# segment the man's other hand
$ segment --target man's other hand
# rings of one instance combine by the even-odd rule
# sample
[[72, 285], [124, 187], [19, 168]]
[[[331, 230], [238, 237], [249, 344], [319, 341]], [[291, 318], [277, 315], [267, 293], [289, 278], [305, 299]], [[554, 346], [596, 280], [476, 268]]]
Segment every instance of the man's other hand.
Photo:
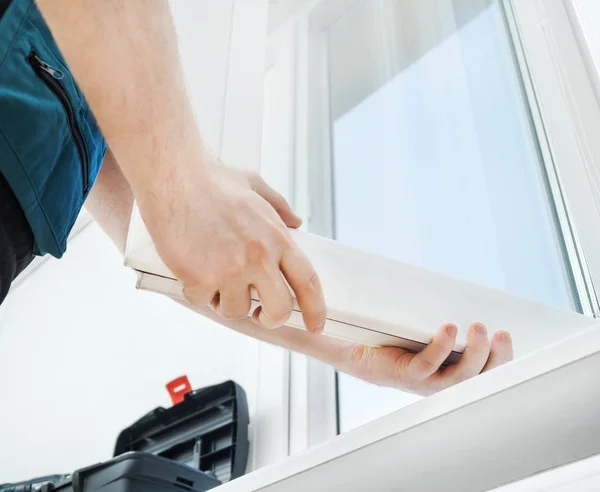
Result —
[[338, 366], [341, 370], [372, 383], [384, 386], [393, 387], [425, 396], [429, 395], [487, 371], [512, 360], [513, 356], [512, 340], [508, 332], [502, 331], [495, 333], [490, 341], [485, 325], [476, 322], [468, 329], [467, 346], [458, 364], [446, 366], [442, 365], [450, 354], [455, 344], [457, 328], [454, 324], [443, 325], [431, 342], [422, 352], [415, 354], [399, 348], [375, 348], [358, 345], [351, 345], [346, 350], [345, 362]]

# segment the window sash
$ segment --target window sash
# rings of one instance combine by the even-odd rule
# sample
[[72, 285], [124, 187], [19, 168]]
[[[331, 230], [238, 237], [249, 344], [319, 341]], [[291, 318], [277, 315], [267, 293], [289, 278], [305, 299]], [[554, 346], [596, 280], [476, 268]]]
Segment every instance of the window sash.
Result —
[[[516, 60], [540, 145], [550, 190], [571, 269], [575, 278], [576, 291], [584, 314], [598, 318], [600, 310], [594, 284], [600, 283], [600, 188], [591, 177], [600, 176], [594, 165], [600, 161], [600, 139], [593, 137], [595, 129], [600, 128], [600, 113], [584, 58], [577, 44], [579, 26], [566, 14], [571, 0], [528, 2], [502, 0], [508, 28], [514, 44]], [[268, 177], [275, 165], [287, 167], [288, 171], [286, 180], [275, 181], [275, 185], [288, 191], [287, 195], [297, 210], [308, 222], [311, 231], [330, 237], [334, 229], [331, 164], [331, 122], [328, 99], [327, 51], [322, 48], [326, 40], [326, 27], [344, 12], [344, 2], [330, 2], [331, 8], [323, 10], [322, 21], [308, 21], [309, 13], [314, 13], [321, 2], [316, 0], [307, 3], [302, 10], [271, 34], [271, 70], [284, 72], [280, 60], [285, 58], [291, 69], [293, 84], [279, 95], [285, 97], [294, 92], [294, 103], [281, 117], [293, 127], [295, 139], [285, 158], [275, 162], [263, 160], [261, 170]], [[295, 451], [324, 440], [337, 432], [336, 403], [335, 370], [294, 354], [292, 361], [290, 400], [291, 411], [290, 450]], [[307, 146], [309, 142], [322, 142], [321, 147]], [[304, 73], [308, 74], [305, 81], [299, 76]], [[325, 418], [318, 416], [326, 408]], [[317, 406], [306, 402], [315, 401]]]

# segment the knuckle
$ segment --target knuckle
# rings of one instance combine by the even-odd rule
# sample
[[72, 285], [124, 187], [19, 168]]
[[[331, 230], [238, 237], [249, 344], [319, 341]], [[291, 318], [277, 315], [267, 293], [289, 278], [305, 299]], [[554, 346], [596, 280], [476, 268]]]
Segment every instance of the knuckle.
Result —
[[292, 312], [291, 308], [290, 310], [276, 312], [274, 315], [271, 315], [272, 320], [277, 323], [280, 324], [286, 323], [292, 313]]
[[255, 181], [259, 181], [262, 182], [263, 180], [262, 176], [257, 171], [249, 170], [247, 173], [248, 179]]
[[195, 290], [205, 295], [214, 294], [218, 283], [218, 276], [213, 272], [206, 272], [199, 276], [195, 285]]
[[405, 371], [406, 377], [406, 383], [412, 387], [419, 385], [433, 374], [437, 369], [436, 364], [429, 359], [415, 356]]
[[221, 311], [222, 316], [229, 320], [238, 320], [247, 317], [248, 313], [244, 310], [240, 308], [226, 309], [228, 308], [221, 307], [220, 311]]
[[290, 298], [289, 302], [285, 302], [270, 311], [265, 313], [272, 321], [277, 322], [285, 322], [289, 318], [293, 311], [293, 303]]
[[214, 296], [214, 291], [208, 288], [203, 285], [197, 283], [191, 286], [189, 285], [185, 286], [183, 292], [185, 299], [193, 305], [202, 306], [209, 305], [212, 300]]
[[310, 292], [314, 293], [321, 289], [321, 285], [320, 280], [317, 274], [313, 273], [308, 279], [306, 284]]
[[251, 186], [253, 188], [259, 184], [263, 182], [263, 180], [259, 173], [255, 171], [243, 171], [244, 174], [248, 182]]
[[284, 248], [288, 248], [291, 247], [293, 243], [290, 235], [286, 225], [282, 221], [278, 221], [273, 224], [272, 231], [273, 238], [276, 244]]
[[251, 304], [250, 297], [247, 297], [230, 293], [225, 296], [220, 295], [220, 303], [219, 308], [221, 315], [228, 319], [234, 320], [246, 318], [250, 313]]
[[265, 241], [259, 238], [249, 239], [246, 243], [246, 248], [248, 261], [253, 264], [260, 263], [268, 257], [269, 253], [269, 249]]
[[432, 373], [436, 371], [438, 368], [438, 364], [437, 364], [429, 358], [424, 357], [420, 359], [419, 363], [420, 369], [428, 373]]
[[246, 261], [245, 257], [241, 254], [237, 254], [231, 256], [228, 260], [223, 270], [225, 272], [226, 276], [230, 278], [239, 276], [244, 270], [246, 266]]
[[258, 319], [259, 319], [259, 324], [264, 328], [270, 330], [274, 330], [281, 327], [284, 323], [284, 321], [275, 320], [263, 310], [260, 315]]

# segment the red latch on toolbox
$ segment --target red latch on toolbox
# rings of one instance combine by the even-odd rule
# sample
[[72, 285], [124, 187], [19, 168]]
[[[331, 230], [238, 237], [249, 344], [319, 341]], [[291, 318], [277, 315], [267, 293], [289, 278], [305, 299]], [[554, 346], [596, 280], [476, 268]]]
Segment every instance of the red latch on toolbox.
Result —
[[185, 394], [189, 393], [192, 389], [189, 380], [187, 376], [182, 376], [177, 378], [166, 384], [166, 388], [169, 394], [174, 405], [181, 403], [184, 399]]

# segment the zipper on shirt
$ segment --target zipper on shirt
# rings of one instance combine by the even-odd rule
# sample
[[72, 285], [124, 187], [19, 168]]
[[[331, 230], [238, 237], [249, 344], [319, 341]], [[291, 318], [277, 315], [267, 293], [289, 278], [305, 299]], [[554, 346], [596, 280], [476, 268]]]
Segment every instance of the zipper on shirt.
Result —
[[79, 154], [83, 183], [83, 193], [86, 194], [89, 186], [89, 159], [84, 138], [77, 122], [74, 109], [67, 92], [61, 81], [65, 77], [62, 71], [43, 61], [35, 52], [31, 52], [28, 58], [28, 61], [38, 76], [47, 86], [60, 102], [64, 109], [75, 145]]

